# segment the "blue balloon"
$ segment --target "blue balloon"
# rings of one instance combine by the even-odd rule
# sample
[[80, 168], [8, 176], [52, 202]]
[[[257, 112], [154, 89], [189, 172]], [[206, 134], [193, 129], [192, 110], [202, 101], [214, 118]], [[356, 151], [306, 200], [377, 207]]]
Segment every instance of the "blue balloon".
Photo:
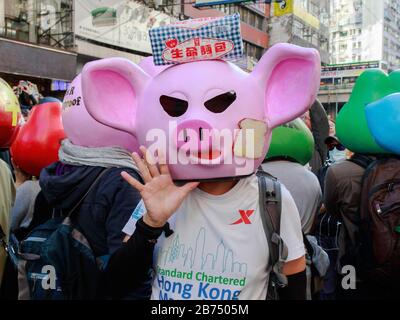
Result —
[[396, 93], [387, 96], [375, 102], [368, 105], [365, 109], [368, 126], [374, 138], [379, 145], [390, 152], [400, 155], [400, 93]]

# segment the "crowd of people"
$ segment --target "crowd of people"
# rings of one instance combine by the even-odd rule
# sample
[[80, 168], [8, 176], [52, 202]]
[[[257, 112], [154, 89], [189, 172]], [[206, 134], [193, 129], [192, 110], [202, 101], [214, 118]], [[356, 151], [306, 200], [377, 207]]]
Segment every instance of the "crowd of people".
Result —
[[[109, 58], [88, 63], [73, 81], [62, 102], [51, 98], [36, 102], [23, 121], [17, 96], [5, 82], [0, 82], [0, 156], [0, 224], [1, 228], [0, 271], [1, 299], [55, 299], [252, 300], [277, 299], [287, 300], [388, 299], [399, 297], [400, 279], [400, 161], [399, 144], [400, 90], [389, 84], [385, 95], [379, 94], [380, 87], [373, 84], [377, 77], [389, 77], [380, 70], [365, 71], [359, 78], [349, 101], [338, 114], [334, 123], [316, 98], [320, 80], [320, 60], [317, 50], [279, 43], [267, 51], [250, 75], [224, 60], [200, 61], [161, 67], [154, 65], [151, 56], [137, 65], [124, 58]], [[216, 142], [223, 136], [222, 146]]]

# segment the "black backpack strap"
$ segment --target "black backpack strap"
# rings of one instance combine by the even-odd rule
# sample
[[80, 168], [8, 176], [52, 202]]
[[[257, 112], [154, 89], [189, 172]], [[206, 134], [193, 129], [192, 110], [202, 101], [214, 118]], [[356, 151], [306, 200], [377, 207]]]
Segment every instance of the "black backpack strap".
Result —
[[365, 169], [367, 169], [374, 160], [373, 158], [363, 154], [359, 154], [357, 153], [353, 155], [348, 161], [352, 162], [360, 166]]
[[303, 243], [304, 243], [307, 254], [311, 257], [314, 255], [314, 250], [306, 235], [305, 235], [303, 231], [302, 233], [303, 237]]
[[274, 300], [278, 299], [277, 290], [279, 287], [283, 287], [287, 285], [287, 278], [282, 272], [282, 268], [288, 255], [288, 251], [286, 246], [280, 236], [281, 211], [282, 207], [281, 186], [277, 179], [265, 172], [260, 170], [256, 174], [258, 178], [261, 218], [264, 230], [266, 235], [269, 248], [269, 261], [267, 269], [269, 273], [269, 278], [267, 300]]
[[0, 244], [4, 249], [7, 253], [8, 249], [7, 246], [6, 235], [0, 223]]

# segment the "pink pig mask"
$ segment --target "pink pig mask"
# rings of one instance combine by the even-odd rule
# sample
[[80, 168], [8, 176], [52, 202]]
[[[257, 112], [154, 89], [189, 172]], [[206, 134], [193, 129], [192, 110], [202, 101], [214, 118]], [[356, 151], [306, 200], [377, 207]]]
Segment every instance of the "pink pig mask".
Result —
[[81, 80], [81, 75], [78, 75], [71, 84], [64, 97], [62, 117], [63, 124], [66, 135], [73, 144], [86, 147], [102, 147], [119, 146], [130, 151], [131, 152], [139, 150], [139, 145], [136, 138], [131, 134], [105, 125], [97, 121], [87, 112], [84, 101], [82, 97]]
[[141, 63], [142, 67], [122, 58], [110, 58], [88, 63], [82, 71], [82, 89], [86, 108], [93, 118], [107, 126], [130, 133], [135, 136], [140, 144], [146, 146], [153, 154], [156, 149], [163, 149], [173, 180], [202, 180], [245, 176], [255, 172], [264, 158], [269, 146], [272, 129], [280, 124], [288, 122], [305, 113], [316, 98], [320, 81], [320, 59], [318, 51], [289, 44], [278, 44], [269, 49], [250, 74], [243, 71], [232, 63], [220, 60], [199, 61], [165, 67], [156, 67], [147, 60]]

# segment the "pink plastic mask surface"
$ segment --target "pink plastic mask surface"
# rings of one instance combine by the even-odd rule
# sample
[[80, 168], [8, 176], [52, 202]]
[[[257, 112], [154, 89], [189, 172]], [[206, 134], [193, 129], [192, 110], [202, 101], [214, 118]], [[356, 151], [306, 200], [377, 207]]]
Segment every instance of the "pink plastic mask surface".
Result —
[[218, 60], [193, 62], [171, 66], [161, 70], [144, 61], [139, 66], [124, 58], [110, 58], [88, 63], [82, 71], [82, 87], [85, 104], [88, 111], [95, 119], [107, 126], [128, 132], [134, 135], [140, 144], [146, 146], [152, 152], [156, 149], [162, 149], [167, 156], [167, 162], [173, 178], [179, 180], [194, 180], [222, 178], [247, 175], [256, 171], [264, 158], [269, 146], [271, 131], [274, 127], [292, 120], [303, 114], [315, 100], [320, 82], [320, 59], [317, 51], [288, 44], [278, 44], [268, 50], [261, 59], [252, 73], [248, 74], [229, 62]]
[[136, 138], [131, 134], [105, 125], [97, 121], [87, 112], [84, 101], [82, 97], [81, 79], [81, 75], [78, 75], [71, 84], [64, 97], [62, 117], [63, 124], [66, 135], [73, 144], [86, 147], [96, 147], [119, 146], [124, 148], [132, 152], [138, 150], [138, 143]]

